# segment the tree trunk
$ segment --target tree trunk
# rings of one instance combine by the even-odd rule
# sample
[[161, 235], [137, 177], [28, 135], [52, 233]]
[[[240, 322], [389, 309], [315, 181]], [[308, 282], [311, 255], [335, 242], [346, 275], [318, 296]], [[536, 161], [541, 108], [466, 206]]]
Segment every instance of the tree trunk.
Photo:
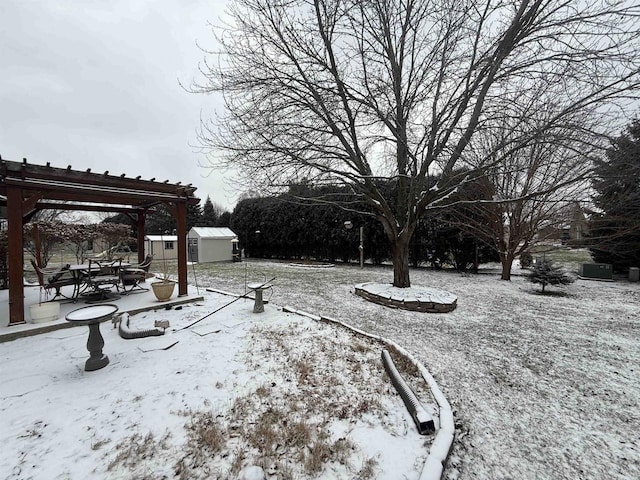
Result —
[[401, 288], [405, 288], [410, 287], [409, 264], [409, 238], [406, 236], [401, 236], [393, 241], [391, 247], [391, 253], [394, 271], [394, 277], [393, 286]]
[[515, 256], [511, 253], [501, 253], [500, 256], [502, 268], [501, 280], [505, 280], [510, 281], [512, 264]]

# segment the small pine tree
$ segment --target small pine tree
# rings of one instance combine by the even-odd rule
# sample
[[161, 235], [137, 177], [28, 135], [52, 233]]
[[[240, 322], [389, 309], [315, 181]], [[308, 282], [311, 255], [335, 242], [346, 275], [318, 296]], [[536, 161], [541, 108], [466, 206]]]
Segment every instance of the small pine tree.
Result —
[[567, 274], [561, 266], [555, 264], [550, 260], [544, 259], [535, 263], [531, 272], [527, 275], [527, 279], [533, 283], [537, 283], [542, 285], [542, 292], [544, 292], [546, 285], [566, 285], [574, 282], [574, 280], [571, 276]]

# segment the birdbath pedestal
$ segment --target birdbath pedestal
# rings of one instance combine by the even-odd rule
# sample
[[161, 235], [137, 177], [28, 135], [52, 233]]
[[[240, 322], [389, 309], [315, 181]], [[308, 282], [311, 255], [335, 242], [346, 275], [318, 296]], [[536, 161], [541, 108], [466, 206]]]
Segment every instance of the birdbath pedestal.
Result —
[[260, 313], [264, 312], [263, 294], [263, 290], [273, 286], [269, 284], [253, 283], [249, 283], [251, 284], [247, 284], [247, 288], [255, 292], [255, 299], [254, 304], [253, 313]]
[[93, 305], [80, 308], [69, 312], [65, 317], [67, 321], [77, 325], [87, 325], [89, 328], [89, 334], [87, 344], [87, 348], [90, 355], [85, 364], [85, 371], [94, 371], [105, 367], [109, 362], [109, 357], [102, 352], [104, 344], [104, 340], [101, 334], [99, 326], [102, 321], [112, 317], [118, 310], [118, 306], [111, 304], [104, 304], [102, 305]]

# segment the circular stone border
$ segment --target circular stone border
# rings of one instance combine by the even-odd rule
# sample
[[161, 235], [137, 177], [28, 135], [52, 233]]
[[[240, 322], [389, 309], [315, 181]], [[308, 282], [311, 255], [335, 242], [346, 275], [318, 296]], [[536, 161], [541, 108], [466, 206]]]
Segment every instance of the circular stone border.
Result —
[[395, 287], [391, 284], [371, 283], [355, 284], [355, 294], [360, 296], [367, 300], [380, 305], [412, 311], [428, 313], [447, 313], [453, 311], [457, 306], [457, 296], [454, 295], [447, 291], [429, 287], [415, 287], [401, 288]]
[[326, 263], [320, 263], [316, 264], [310, 263], [305, 264], [303, 263], [289, 263], [289, 265], [294, 267], [309, 268], [332, 268], [336, 266], [334, 264]]

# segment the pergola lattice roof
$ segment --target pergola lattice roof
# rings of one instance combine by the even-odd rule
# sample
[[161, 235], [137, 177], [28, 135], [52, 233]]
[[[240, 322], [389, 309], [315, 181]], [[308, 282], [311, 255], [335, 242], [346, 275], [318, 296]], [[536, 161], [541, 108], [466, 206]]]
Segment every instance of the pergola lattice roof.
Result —
[[54, 208], [68, 210], [101, 211], [126, 213], [137, 223], [139, 260], [143, 257], [144, 223], [146, 213], [155, 206], [165, 204], [177, 220], [178, 246], [178, 275], [179, 295], [187, 295], [186, 244], [186, 205], [199, 203], [199, 199], [194, 196], [195, 187], [178, 183], [158, 182], [153, 178], [145, 181], [140, 176], [131, 178], [124, 175], [110, 175], [108, 171], [101, 173], [73, 170], [70, 165], [66, 168], [29, 164], [26, 159], [21, 162], [3, 160], [0, 156], [0, 196], [0, 206], [6, 206], [9, 242], [8, 251], [10, 314], [10, 324], [24, 323], [23, 250], [23, 226], [37, 210]]

